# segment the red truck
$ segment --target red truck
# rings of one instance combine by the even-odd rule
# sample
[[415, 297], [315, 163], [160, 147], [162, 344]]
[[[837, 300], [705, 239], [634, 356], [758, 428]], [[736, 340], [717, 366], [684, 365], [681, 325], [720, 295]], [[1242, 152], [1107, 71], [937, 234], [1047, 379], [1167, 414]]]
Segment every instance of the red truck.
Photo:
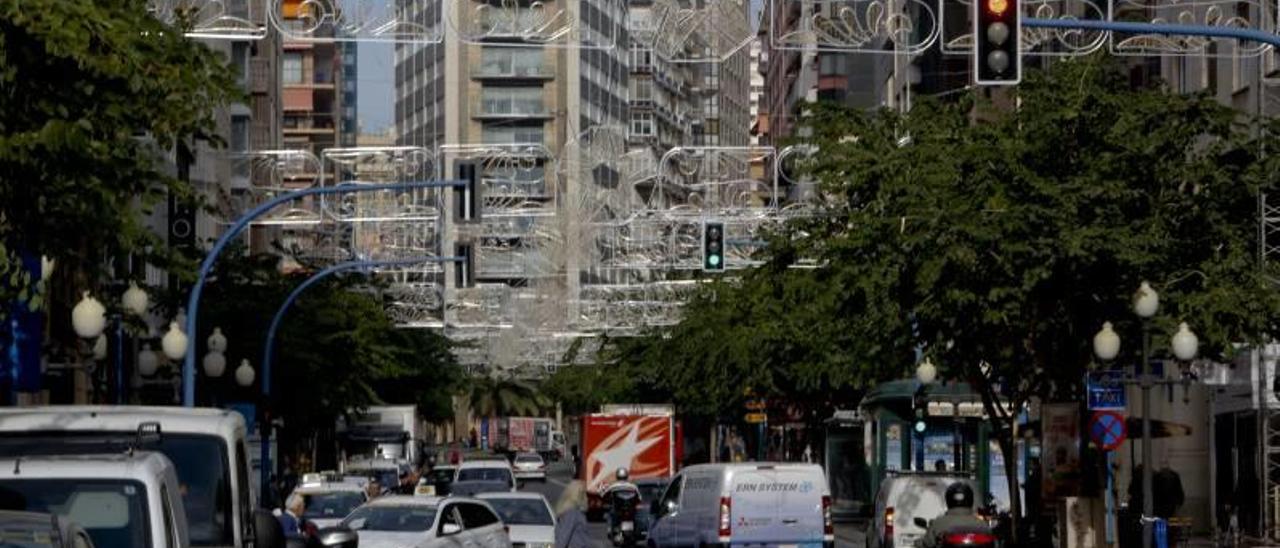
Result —
[[581, 433], [582, 460], [581, 477], [587, 488], [590, 515], [597, 516], [603, 510], [600, 493], [612, 483], [619, 468], [627, 468], [632, 480], [647, 478], [669, 478], [676, 473], [683, 451], [682, 437], [679, 423], [670, 411], [651, 408], [630, 408], [623, 406], [612, 406], [603, 412], [584, 416]]

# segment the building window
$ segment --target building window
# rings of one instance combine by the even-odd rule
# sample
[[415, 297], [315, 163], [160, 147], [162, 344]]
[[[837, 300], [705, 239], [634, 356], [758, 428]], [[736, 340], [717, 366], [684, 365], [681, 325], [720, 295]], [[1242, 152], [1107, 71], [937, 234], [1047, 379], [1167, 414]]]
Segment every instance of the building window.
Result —
[[631, 79], [631, 100], [650, 100], [653, 96], [653, 82], [647, 78], [636, 77]]
[[507, 126], [487, 125], [483, 128], [482, 135], [483, 142], [487, 144], [494, 144], [531, 143], [542, 144], [544, 140], [544, 129], [542, 125], [534, 126]]
[[544, 55], [541, 49], [533, 48], [483, 48], [482, 53], [482, 64], [481, 69], [484, 74], [524, 76], [537, 76], [544, 73], [543, 64]]
[[648, 112], [633, 112], [631, 118], [631, 135], [637, 137], [648, 137], [654, 135], [654, 121], [653, 114]]
[[229, 146], [232, 151], [246, 151], [249, 147], [249, 138], [250, 122], [248, 116], [231, 116], [230, 138]]
[[482, 113], [487, 114], [510, 114], [525, 115], [540, 114], [545, 112], [543, 101], [543, 88], [539, 87], [517, 87], [513, 88], [493, 87], [485, 87], [482, 92]]
[[303, 81], [303, 61], [301, 53], [285, 53], [282, 58], [283, 84], [301, 84]]

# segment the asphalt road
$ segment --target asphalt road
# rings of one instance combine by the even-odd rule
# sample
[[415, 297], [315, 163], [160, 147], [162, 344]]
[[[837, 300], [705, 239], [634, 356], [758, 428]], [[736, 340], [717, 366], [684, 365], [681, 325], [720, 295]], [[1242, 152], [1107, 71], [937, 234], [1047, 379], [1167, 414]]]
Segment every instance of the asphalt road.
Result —
[[[543, 482], [533, 481], [526, 482], [520, 490], [540, 493], [546, 496], [553, 507], [563, 490], [572, 479], [572, 466], [568, 463], [552, 463], [547, 480]], [[865, 546], [862, 531], [863, 524], [836, 524], [837, 547], [861, 548]], [[607, 537], [607, 526], [603, 523], [590, 523], [590, 529], [592, 537], [600, 548], [613, 548]]]

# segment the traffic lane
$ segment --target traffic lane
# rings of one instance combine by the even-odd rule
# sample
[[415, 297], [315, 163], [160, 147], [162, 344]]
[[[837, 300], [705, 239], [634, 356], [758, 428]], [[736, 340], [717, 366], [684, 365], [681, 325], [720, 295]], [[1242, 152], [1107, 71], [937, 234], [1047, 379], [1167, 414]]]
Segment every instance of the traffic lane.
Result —
[[[546, 497], [553, 509], [567, 485], [574, 479], [572, 475], [572, 463], [559, 462], [550, 464], [546, 481], [524, 481], [520, 489], [522, 491], [539, 493]], [[603, 523], [588, 522], [588, 533], [598, 547], [607, 548], [613, 546], [608, 539], [607, 525]]]
[[835, 523], [836, 546], [840, 547], [859, 548], [864, 548], [866, 545], [865, 532], [866, 523], [854, 522], [856, 523]]

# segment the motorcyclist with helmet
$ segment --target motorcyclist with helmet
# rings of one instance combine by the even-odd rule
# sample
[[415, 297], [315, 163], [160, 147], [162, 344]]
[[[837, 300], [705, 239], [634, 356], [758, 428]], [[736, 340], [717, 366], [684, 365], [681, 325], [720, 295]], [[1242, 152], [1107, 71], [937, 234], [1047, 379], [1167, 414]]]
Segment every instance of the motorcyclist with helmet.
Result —
[[629, 481], [629, 472], [627, 468], [619, 468], [615, 474], [615, 481], [606, 488], [602, 495], [608, 513], [610, 526], [609, 535], [615, 546], [630, 546], [635, 544], [639, 537], [635, 527], [637, 507], [641, 504], [639, 487]]
[[959, 532], [990, 532], [990, 526], [976, 514], [973, 489], [965, 481], [958, 481], [949, 486], [945, 493], [946, 512], [929, 523], [921, 547], [926, 548], [941, 548], [947, 546], [943, 541], [944, 535]]

